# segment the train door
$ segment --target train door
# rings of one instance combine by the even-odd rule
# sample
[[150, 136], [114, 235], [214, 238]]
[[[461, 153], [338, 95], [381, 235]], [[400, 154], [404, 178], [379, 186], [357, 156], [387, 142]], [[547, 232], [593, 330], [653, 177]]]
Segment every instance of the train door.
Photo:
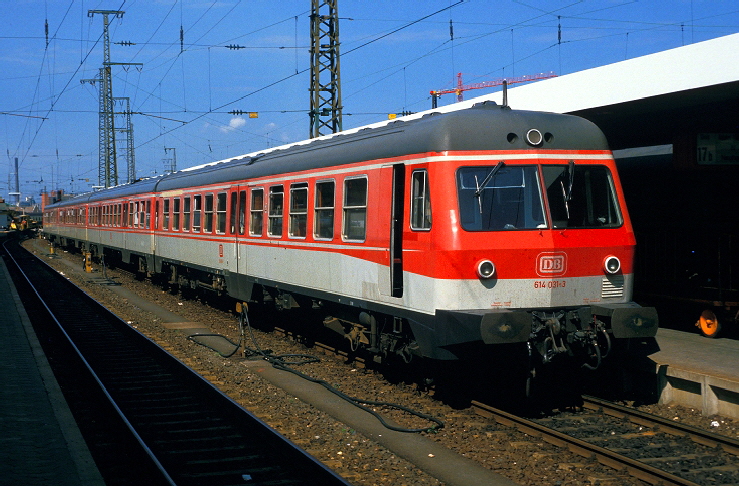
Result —
[[154, 259], [156, 254], [156, 232], [159, 228], [158, 226], [160, 219], [160, 198], [156, 196], [152, 198], [154, 200], [153, 211], [152, 210], [151, 200], [146, 200], [146, 229], [148, 229], [149, 235], [149, 253]]
[[248, 299], [249, 296], [241, 295], [246, 292], [244, 288], [246, 269], [246, 252], [247, 246], [244, 244], [246, 233], [247, 193], [246, 186], [235, 186], [230, 189], [229, 208], [229, 233], [231, 237], [230, 253], [229, 259], [233, 259], [234, 263], [231, 267], [235, 269], [236, 277], [231, 280], [229, 291], [234, 297], [240, 296], [243, 299]]
[[392, 166], [392, 191], [391, 214], [390, 255], [390, 278], [391, 296], [399, 298], [403, 296], [403, 226], [405, 206], [404, 202], [405, 174], [405, 165], [401, 163]]

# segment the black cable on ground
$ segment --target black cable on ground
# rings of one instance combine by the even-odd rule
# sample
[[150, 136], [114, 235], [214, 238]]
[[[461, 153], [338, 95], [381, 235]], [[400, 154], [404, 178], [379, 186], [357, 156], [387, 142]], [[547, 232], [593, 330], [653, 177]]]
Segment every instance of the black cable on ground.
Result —
[[[252, 341], [256, 349], [243, 348], [251, 354], [259, 355], [277, 369], [289, 372], [309, 381], [319, 384], [335, 395], [362, 409], [376, 417], [384, 427], [394, 431], [410, 433], [433, 432], [444, 427], [444, 422], [437, 418], [411, 409], [401, 405], [388, 402], [365, 400], [347, 395], [340, 391], [324, 380], [311, 377], [292, 368], [288, 365], [297, 365], [320, 361], [316, 357], [304, 354], [294, 354], [274, 355], [261, 349], [254, 335], [244, 306], [239, 316], [239, 326], [243, 335], [244, 325], [248, 329]], [[382, 406], [397, 409], [434, 423], [431, 427], [414, 429], [395, 426], [390, 424], [377, 412], [361, 404], [373, 406]], [[285, 358], [300, 358], [300, 361], [286, 361]]]

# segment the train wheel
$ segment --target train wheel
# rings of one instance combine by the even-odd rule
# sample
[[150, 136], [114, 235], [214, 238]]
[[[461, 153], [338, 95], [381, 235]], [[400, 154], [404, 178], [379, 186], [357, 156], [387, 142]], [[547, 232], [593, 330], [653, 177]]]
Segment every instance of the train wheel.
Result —
[[704, 310], [701, 315], [696, 325], [705, 337], [713, 338], [717, 337], [721, 330], [721, 325], [715, 313], [710, 310]]

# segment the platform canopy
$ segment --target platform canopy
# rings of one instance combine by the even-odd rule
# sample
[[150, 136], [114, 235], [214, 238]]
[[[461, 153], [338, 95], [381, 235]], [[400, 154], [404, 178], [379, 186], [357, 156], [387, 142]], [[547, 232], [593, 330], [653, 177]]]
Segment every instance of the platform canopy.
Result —
[[[715, 132], [739, 132], [739, 33], [714, 39], [512, 88], [508, 89], [508, 101], [511, 108], [575, 114], [587, 118], [599, 125], [606, 134], [612, 149], [657, 145], [672, 143], [676, 134], [699, 130]], [[502, 103], [502, 92], [498, 91], [449, 106], [465, 105], [487, 100]]]

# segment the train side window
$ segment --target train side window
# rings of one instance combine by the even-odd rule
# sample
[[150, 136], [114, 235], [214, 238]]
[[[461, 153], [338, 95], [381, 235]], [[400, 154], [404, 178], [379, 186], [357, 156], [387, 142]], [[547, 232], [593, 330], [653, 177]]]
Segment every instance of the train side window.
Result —
[[250, 228], [249, 233], [253, 236], [261, 236], [263, 231], [264, 192], [265, 191], [261, 188], [251, 190]]
[[239, 221], [238, 234], [242, 236], [245, 232], [246, 204], [246, 191], [241, 190], [239, 194]]
[[164, 199], [163, 202], [163, 227], [162, 229], [166, 231], [169, 230], [170, 222], [170, 200], [168, 199]]
[[137, 203], [138, 211], [138, 225], [139, 229], [144, 227], [145, 215], [145, 204], [142, 200]]
[[135, 212], [134, 208], [134, 204], [133, 202], [129, 202], [128, 207], [128, 227], [133, 227], [133, 220]]
[[201, 228], [201, 220], [202, 200], [202, 196], [198, 194], [193, 196], [192, 221], [192, 232], [199, 232]]
[[209, 233], [213, 231], [214, 211], [214, 196], [211, 192], [205, 195], [204, 208], [204, 224], [203, 231]]
[[429, 230], [431, 227], [431, 208], [430, 193], [428, 189], [428, 174], [427, 170], [417, 170], [412, 173], [411, 200], [411, 229], [416, 230]]
[[308, 203], [308, 184], [304, 182], [292, 184], [290, 188], [289, 227], [289, 235], [292, 237], [298, 237], [305, 238], [306, 234]]
[[181, 199], [178, 197], [173, 199], [172, 230], [177, 232], [179, 229], [180, 217], [180, 213]]
[[217, 194], [216, 199], [216, 232], [220, 234], [225, 234], [226, 230], [226, 219], [227, 197], [227, 193], [222, 192]]
[[190, 231], [191, 209], [191, 198], [192, 197], [188, 196], [184, 198], [183, 216], [182, 229], [184, 231]]
[[335, 181], [322, 181], [316, 183], [316, 187], [314, 213], [314, 237], [318, 239], [332, 239], [334, 232], [334, 207]]
[[229, 232], [233, 235], [237, 234], [236, 224], [238, 212], [238, 194], [236, 191], [232, 191], [230, 195], [230, 202], [228, 219], [229, 221]]
[[343, 210], [344, 214], [343, 229], [343, 237], [347, 240], [363, 241], [366, 237], [366, 221], [367, 199], [367, 178], [365, 177], [346, 179], [344, 182], [344, 187]]
[[283, 216], [284, 189], [282, 185], [270, 187], [268, 214], [268, 236], [282, 236]]

